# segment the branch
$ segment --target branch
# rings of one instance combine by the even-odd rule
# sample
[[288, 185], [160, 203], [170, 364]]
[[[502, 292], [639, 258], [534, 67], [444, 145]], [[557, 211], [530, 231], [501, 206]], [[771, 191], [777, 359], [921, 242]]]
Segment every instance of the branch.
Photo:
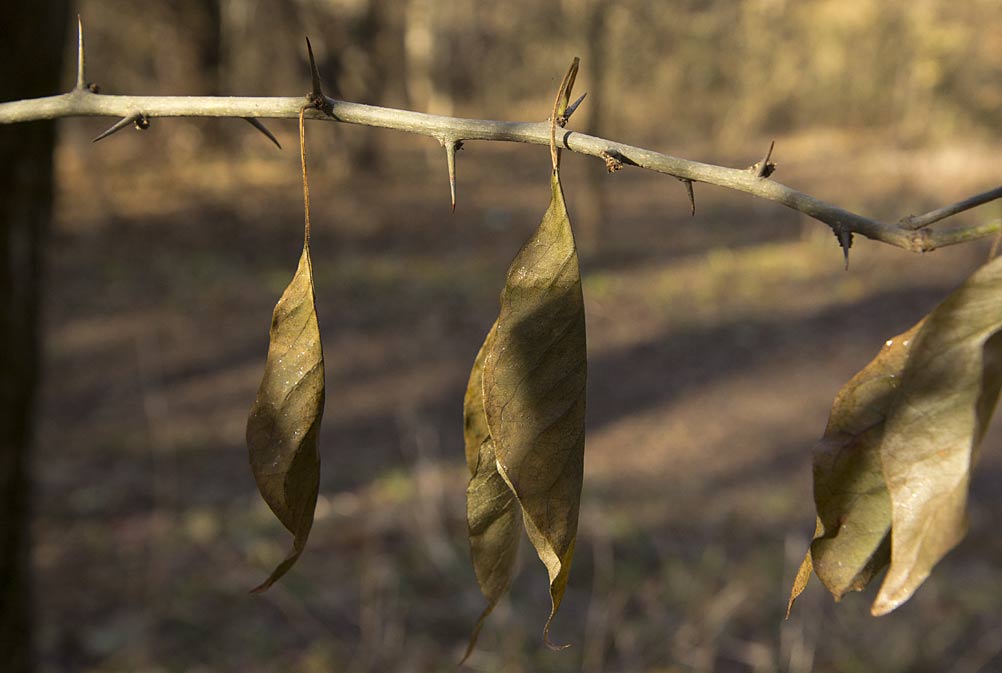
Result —
[[[560, 148], [606, 161], [611, 154], [622, 163], [673, 176], [683, 181], [707, 183], [744, 192], [788, 207], [829, 225], [845, 248], [854, 234], [918, 253], [1002, 232], [1002, 222], [994, 221], [979, 225], [932, 229], [928, 225], [1002, 196], [1001, 187], [920, 216], [910, 216], [892, 225], [859, 215], [769, 179], [773, 165], [768, 156], [748, 169], [737, 169], [694, 161], [577, 132], [563, 130], [556, 137]], [[0, 103], [0, 124], [85, 116], [119, 117], [121, 128], [133, 121], [167, 117], [297, 118], [305, 100], [300, 97], [193, 97], [104, 95], [82, 86], [68, 93], [36, 99]], [[305, 99], [315, 107], [307, 111], [306, 118], [393, 129], [437, 139], [447, 148], [470, 140], [515, 142], [550, 145], [550, 122], [511, 122], [450, 117], [348, 102], [321, 96], [322, 106], [312, 93]]]

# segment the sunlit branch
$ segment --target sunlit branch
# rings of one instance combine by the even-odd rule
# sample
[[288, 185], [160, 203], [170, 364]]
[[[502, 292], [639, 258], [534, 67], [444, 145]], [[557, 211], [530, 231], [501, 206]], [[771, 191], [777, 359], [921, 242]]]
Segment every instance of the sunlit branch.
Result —
[[[563, 130], [557, 134], [557, 145], [563, 149], [604, 160], [612, 153], [624, 164], [670, 175], [682, 180], [706, 183], [740, 191], [787, 206], [829, 225], [841, 240], [852, 233], [911, 251], [922, 252], [998, 233], [1002, 228], [998, 221], [936, 230], [927, 225], [1002, 196], [1002, 186], [921, 216], [911, 216], [896, 223], [886, 223], [859, 215], [760, 175], [762, 167], [758, 163], [748, 170], [698, 162], [573, 131]], [[89, 116], [107, 116], [125, 120], [171, 117], [297, 118], [304, 101], [302, 97], [203, 97], [103, 95], [84, 88], [56, 96], [0, 103], [0, 124]], [[323, 96], [324, 109], [307, 110], [307, 118], [386, 128], [435, 138], [444, 144], [462, 141], [500, 141], [550, 145], [550, 122], [512, 122], [451, 117], [342, 101]]]

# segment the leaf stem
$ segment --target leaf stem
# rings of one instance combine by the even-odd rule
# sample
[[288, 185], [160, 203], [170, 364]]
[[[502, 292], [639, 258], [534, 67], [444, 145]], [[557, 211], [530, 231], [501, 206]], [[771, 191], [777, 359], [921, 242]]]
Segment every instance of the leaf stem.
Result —
[[305, 219], [304, 234], [304, 248], [308, 248], [309, 244], [311, 228], [310, 215], [310, 196], [307, 166], [307, 160], [304, 117], [307, 106], [303, 106], [300, 110], [299, 117], [299, 136], [303, 186]]

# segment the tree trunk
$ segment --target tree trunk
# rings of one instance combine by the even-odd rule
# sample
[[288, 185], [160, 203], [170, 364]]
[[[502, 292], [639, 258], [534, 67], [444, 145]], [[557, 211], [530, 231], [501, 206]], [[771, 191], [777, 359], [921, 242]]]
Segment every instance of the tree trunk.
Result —
[[[0, 658], [7, 673], [22, 673], [33, 670], [33, 656], [30, 575], [30, 492], [29, 449], [32, 440], [33, 412], [39, 360], [39, 308], [42, 253], [52, 209], [52, 165], [55, 131], [52, 121], [0, 127], [0, 333], [0, 533]], [[66, 0], [43, 2], [0, 2], [0, 26], [4, 26], [0, 47], [0, 101], [56, 94], [59, 84], [68, 15]]]

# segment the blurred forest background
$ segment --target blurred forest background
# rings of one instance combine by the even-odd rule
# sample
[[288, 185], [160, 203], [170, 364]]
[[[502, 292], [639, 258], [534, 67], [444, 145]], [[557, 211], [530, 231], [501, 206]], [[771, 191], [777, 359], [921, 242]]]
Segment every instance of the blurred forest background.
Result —
[[[291, 541], [257, 495], [245, 457], [244, 422], [263, 369], [272, 306], [295, 269], [303, 230], [295, 122], [264, 120], [284, 145], [280, 152], [241, 120], [154, 120], [150, 129], [90, 143], [113, 119], [73, 119], [59, 122], [55, 220], [46, 250], [44, 374], [37, 420], [33, 562], [40, 670], [94, 672], [453, 671], [482, 604], [466, 545], [461, 407], [468, 369], [492, 319], [507, 265], [547, 207], [549, 156], [538, 146], [470, 143], [459, 153], [459, 208], [451, 215], [443, 150], [433, 140], [327, 122], [310, 124], [313, 256], [327, 367], [321, 494], [310, 544], [294, 571], [262, 597], [246, 595], [284, 555]], [[600, 162], [567, 154], [564, 187], [581, 249], [589, 332], [590, 375], [586, 478], [577, 556], [553, 637], [574, 647], [551, 653], [540, 643], [548, 602], [544, 570], [525, 545], [513, 591], [488, 621], [470, 671], [859, 672], [973, 673], [1002, 670], [1000, 432], [992, 430], [973, 487], [970, 535], [908, 604], [881, 620], [868, 616], [872, 591], [836, 605], [814, 584], [783, 622], [787, 591], [812, 533], [811, 454], [836, 391], [889, 337], [910, 326], [988, 257], [990, 241], [919, 256], [857, 238], [848, 272], [828, 227], [776, 205], [697, 183], [695, 218], [677, 180], [630, 169], [609, 176]], [[90, 77], [108, 94], [300, 95], [310, 89], [303, 34], [312, 38], [328, 95], [354, 101], [484, 119], [543, 120], [571, 57], [583, 58], [576, 90], [589, 96], [568, 127], [694, 159], [741, 167], [756, 162], [776, 139], [777, 180], [849, 209], [891, 221], [997, 186], [1002, 172], [1002, 17], [997, 0], [728, 0], [503, 2], [409, 0], [81, 0]], [[995, 203], [957, 218], [968, 223], [1002, 216]], [[74, 40], [66, 39], [65, 89], [71, 87]]]

